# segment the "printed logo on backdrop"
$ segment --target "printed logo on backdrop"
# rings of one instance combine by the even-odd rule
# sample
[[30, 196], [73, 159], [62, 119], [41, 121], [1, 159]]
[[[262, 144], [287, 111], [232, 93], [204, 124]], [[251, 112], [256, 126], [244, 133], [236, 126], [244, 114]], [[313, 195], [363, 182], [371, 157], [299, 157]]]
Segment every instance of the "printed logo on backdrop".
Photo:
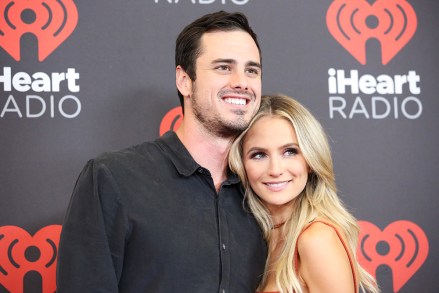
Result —
[[[231, 3], [237, 5], [243, 5], [247, 4], [250, 0], [191, 0], [189, 1], [193, 4], [210, 4], [219, 3], [225, 5], [223, 4]], [[154, 0], [155, 3], [162, 3], [177, 4], [180, 2], [185, 3], [183, 2], [188, 2], [188, 0], [181, 1], [179, 0]]]
[[327, 24], [329, 31], [336, 40], [356, 59], [362, 64], [366, 64], [366, 42], [373, 38], [377, 39], [381, 44], [382, 64], [387, 64], [409, 41], [413, 36], [416, 30], [417, 24], [417, 20], [415, 12], [408, 2], [404, 0], [383, 0], [375, 1], [372, 5], [364, 0], [339, 0], [333, 2], [330, 6], [327, 12]]
[[181, 124], [183, 116], [181, 105], [172, 109], [166, 113], [161, 122], [159, 131], [159, 135], [161, 136], [165, 133], [170, 130], [176, 131]]
[[372, 223], [365, 221], [359, 221], [360, 231], [357, 253], [358, 259], [361, 264], [372, 276], [376, 277], [377, 268], [383, 265], [388, 266], [392, 271], [393, 292], [399, 292], [402, 287], [407, 283], [420, 268], [427, 258], [429, 250], [429, 244], [425, 232], [417, 225], [411, 221], [400, 220], [389, 224], [383, 231]]
[[[414, 36], [417, 28], [417, 18], [414, 8], [405, 0], [377, 0], [370, 3], [366, 0], [334, 0], [327, 10], [326, 21], [328, 31], [339, 44], [362, 65], [367, 65], [366, 54], [367, 48], [366, 44], [370, 40], [377, 40], [381, 48], [381, 54], [380, 58], [382, 66], [388, 66], [394, 58], [398, 55]], [[420, 77], [415, 70], [407, 70], [406, 72], [389, 75], [380, 73], [364, 73], [356, 69], [350, 70], [330, 68], [328, 72], [329, 108], [330, 118], [354, 119], [361, 117], [368, 119], [383, 119], [387, 118], [398, 119], [418, 119], [422, 113], [422, 103], [418, 96], [421, 92], [420, 84]], [[373, 59], [376, 56], [368, 56]]]
[[[24, 35], [31, 34], [36, 38], [38, 45], [38, 61], [42, 62], [50, 56], [73, 32], [78, 22], [78, 13], [75, 3], [71, 0], [39, 0], [35, 1], [21, 0], [0, 1], [0, 47], [16, 61], [21, 61], [21, 53], [25, 48], [21, 48], [21, 40]], [[79, 115], [81, 108], [80, 100], [74, 95], [70, 94], [60, 97], [56, 94], [64, 90], [74, 93], [78, 93], [80, 88], [77, 83], [79, 75], [74, 68], [69, 68], [62, 72], [14, 72], [13, 67], [3, 67], [3, 72], [0, 72], [0, 87], [6, 95], [0, 97], [0, 117], [35, 118], [46, 116], [53, 118], [57, 116], [65, 118], [74, 118]], [[26, 93], [25, 97], [20, 93]]]
[[0, 1], [0, 13], [5, 17], [0, 18], [0, 46], [10, 55], [16, 60], [20, 62], [20, 39], [26, 33], [31, 33], [38, 39], [38, 51], [39, 61], [43, 61], [49, 55], [63, 42], [70, 36], [76, 26], [78, 19], [77, 9], [73, 1], [69, 0], [58, 1], [52, 0], [47, 1], [39, 0], [35, 1], [21, 0]]
[[16, 226], [4, 226], [0, 227], [0, 285], [10, 292], [19, 293], [24, 292], [26, 278], [37, 275], [41, 281], [42, 293], [52, 293], [56, 291], [56, 263], [59, 240], [62, 227], [61, 225], [50, 225], [41, 229], [33, 236], [23, 229]]

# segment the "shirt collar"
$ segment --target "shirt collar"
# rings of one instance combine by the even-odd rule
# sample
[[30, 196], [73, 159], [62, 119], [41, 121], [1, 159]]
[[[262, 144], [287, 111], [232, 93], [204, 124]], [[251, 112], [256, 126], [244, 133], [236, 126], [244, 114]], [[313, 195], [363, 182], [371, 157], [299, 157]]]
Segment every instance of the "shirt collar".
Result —
[[[184, 176], [189, 176], [191, 175], [200, 168], [202, 168], [192, 157], [186, 148], [183, 144], [178, 137], [175, 132], [171, 131], [167, 131], [161, 138], [157, 139], [157, 143], [163, 148], [165, 152], [176, 168], [179, 173]], [[239, 177], [235, 174], [228, 170], [228, 183], [233, 184], [240, 182]]]
[[188, 176], [192, 175], [195, 171], [201, 167], [198, 163], [196, 163], [188, 151], [178, 137], [175, 132], [171, 131], [167, 131], [161, 138], [157, 139], [157, 143], [164, 149], [165, 153], [173, 163], [177, 170], [181, 175]]

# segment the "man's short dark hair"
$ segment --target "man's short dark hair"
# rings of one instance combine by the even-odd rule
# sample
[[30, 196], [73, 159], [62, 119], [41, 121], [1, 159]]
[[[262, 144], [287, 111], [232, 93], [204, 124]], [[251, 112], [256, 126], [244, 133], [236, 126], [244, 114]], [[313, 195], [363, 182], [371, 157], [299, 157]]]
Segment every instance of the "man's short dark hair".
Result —
[[[230, 13], [223, 11], [217, 12], [205, 15], [194, 21], [183, 29], [176, 40], [175, 59], [176, 66], [180, 65], [190, 77], [192, 81], [196, 81], [196, 60], [201, 53], [200, 40], [204, 33], [216, 31], [231, 31], [240, 30], [248, 33], [253, 39], [261, 55], [259, 44], [257, 40], [257, 36], [253, 31], [248, 22], [247, 17], [243, 14], [238, 12]], [[183, 108], [183, 98], [182, 93], [178, 92], [181, 104]]]

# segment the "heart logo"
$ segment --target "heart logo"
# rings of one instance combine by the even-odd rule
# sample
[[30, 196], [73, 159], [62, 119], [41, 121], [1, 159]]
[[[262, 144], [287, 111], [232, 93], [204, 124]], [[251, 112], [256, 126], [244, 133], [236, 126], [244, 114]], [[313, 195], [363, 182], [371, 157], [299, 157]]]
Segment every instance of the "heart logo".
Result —
[[177, 130], [181, 123], [183, 118], [182, 108], [179, 106], [172, 109], [166, 113], [161, 122], [160, 127], [159, 133], [161, 137], [165, 132], [166, 132], [170, 130]]
[[419, 269], [425, 261], [428, 255], [429, 249], [428, 240], [423, 230], [417, 225], [409, 221], [402, 220], [393, 222], [382, 231], [372, 223], [365, 221], [359, 221], [360, 229], [359, 242], [357, 252], [359, 262], [371, 275], [376, 276], [376, 270], [381, 265], [386, 265], [391, 268], [393, 275], [393, 284], [394, 292], [398, 292]]
[[42, 61], [49, 55], [62, 43], [67, 39], [74, 30], [78, 21], [78, 14], [76, 6], [72, 0], [39, 0], [35, 1], [21, 0], [9, 0], [5, 1], [0, 1], [0, 12], [3, 17], [0, 17], [0, 45], [11, 57], [20, 62], [20, 40], [23, 35], [27, 33], [33, 34], [38, 39], [39, 53], [39, 61]]
[[381, 43], [382, 64], [385, 65], [408, 43], [415, 33], [417, 26], [417, 18], [413, 8], [406, 0], [376, 0], [373, 4], [369, 4], [366, 0], [336, 0], [329, 6], [326, 17], [326, 21], [328, 29], [332, 36], [355, 58], [362, 64], [366, 64], [366, 42], [370, 39], [376, 39]]
[[0, 284], [5, 288], [11, 292], [18, 293], [23, 293], [23, 281], [25, 276], [28, 272], [35, 271], [40, 274], [42, 281], [42, 293], [52, 293], [56, 291], [56, 263], [58, 247], [62, 225], [50, 225], [41, 229], [33, 236], [23, 229], [16, 226], [4, 226], [0, 227]]

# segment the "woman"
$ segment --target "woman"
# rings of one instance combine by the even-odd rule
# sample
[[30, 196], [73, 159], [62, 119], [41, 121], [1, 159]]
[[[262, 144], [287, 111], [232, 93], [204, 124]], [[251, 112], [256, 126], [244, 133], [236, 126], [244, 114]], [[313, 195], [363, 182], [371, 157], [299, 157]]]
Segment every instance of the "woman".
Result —
[[356, 248], [359, 229], [355, 219], [346, 209], [337, 195], [330, 148], [325, 134], [320, 124], [306, 108], [290, 97], [280, 95], [276, 96], [263, 96], [260, 109], [246, 130], [234, 141], [229, 154], [229, 162], [231, 169], [239, 175], [246, 191], [246, 199], [251, 210], [262, 228], [269, 247], [269, 252], [264, 276], [258, 290], [262, 292], [301, 293], [326, 292], [331, 293], [358, 292], [360, 288], [368, 292], [379, 292], [375, 281], [359, 264], [356, 259]]

